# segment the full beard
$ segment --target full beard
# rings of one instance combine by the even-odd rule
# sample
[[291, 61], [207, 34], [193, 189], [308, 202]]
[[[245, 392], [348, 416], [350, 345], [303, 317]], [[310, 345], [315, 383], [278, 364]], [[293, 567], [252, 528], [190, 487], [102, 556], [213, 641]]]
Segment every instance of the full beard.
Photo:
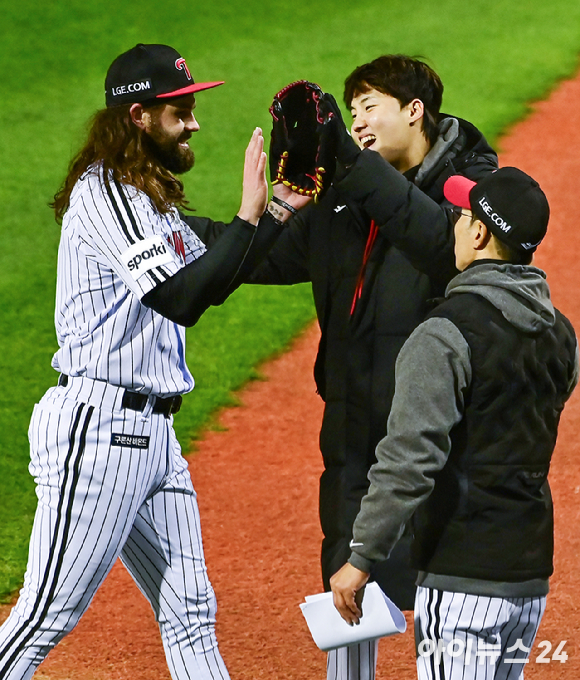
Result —
[[180, 146], [180, 143], [186, 142], [190, 137], [192, 133], [184, 133], [177, 140], [169, 135], [159, 125], [153, 125], [150, 133], [145, 135], [150, 150], [155, 159], [160, 165], [173, 174], [182, 174], [187, 172], [194, 166], [195, 160], [194, 152], [187, 146]]

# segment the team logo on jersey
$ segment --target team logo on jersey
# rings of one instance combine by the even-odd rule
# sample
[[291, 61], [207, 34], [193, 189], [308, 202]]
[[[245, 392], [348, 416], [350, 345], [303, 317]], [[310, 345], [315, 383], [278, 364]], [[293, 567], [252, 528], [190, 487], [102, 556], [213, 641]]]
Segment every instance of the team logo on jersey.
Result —
[[184, 70], [187, 76], [188, 80], [192, 80], [191, 74], [188, 68], [184, 58], [178, 58], [175, 63], [175, 67], [179, 70]]
[[185, 253], [185, 247], [182, 235], [180, 231], [173, 231], [171, 235], [167, 237], [167, 240], [176, 253], [181, 259], [185, 265], [186, 254]]
[[136, 280], [144, 274], [152, 269], [173, 262], [174, 258], [167, 244], [160, 234], [138, 242], [133, 245], [120, 256], [127, 269], [132, 276]]
[[145, 449], [149, 448], [150, 436], [141, 436], [118, 434], [113, 433], [111, 436], [111, 445], [119, 447]]

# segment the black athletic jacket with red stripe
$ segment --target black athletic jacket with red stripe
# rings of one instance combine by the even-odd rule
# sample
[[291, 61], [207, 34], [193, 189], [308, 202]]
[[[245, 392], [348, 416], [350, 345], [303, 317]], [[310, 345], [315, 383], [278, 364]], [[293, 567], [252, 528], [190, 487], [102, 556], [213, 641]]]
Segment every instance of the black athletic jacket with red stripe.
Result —
[[[476, 181], [497, 167], [497, 157], [480, 132], [468, 122], [445, 116], [440, 125], [440, 138], [420, 166], [402, 175], [372, 150], [364, 150], [346, 176], [336, 181], [318, 205], [310, 204], [290, 221], [271, 251], [252, 276], [252, 282], [284, 285], [310, 281], [322, 334], [315, 367], [316, 385], [325, 403], [320, 443], [325, 469], [320, 482], [320, 515], [323, 532], [322, 569], [326, 589], [330, 578], [348, 559], [353, 522], [369, 483], [367, 474], [375, 459], [375, 447], [385, 433], [394, 387], [394, 364], [401, 346], [430, 309], [428, 299], [442, 295], [448, 281], [455, 275], [452, 219], [441, 189], [448, 176], [461, 173]], [[409, 542], [403, 540], [386, 563], [376, 566], [373, 574], [396, 603], [407, 609], [413, 607], [415, 571], [408, 564]], [[372, 219], [378, 226], [378, 233], [365, 266], [361, 295], [350, 314], [368, 239]]]

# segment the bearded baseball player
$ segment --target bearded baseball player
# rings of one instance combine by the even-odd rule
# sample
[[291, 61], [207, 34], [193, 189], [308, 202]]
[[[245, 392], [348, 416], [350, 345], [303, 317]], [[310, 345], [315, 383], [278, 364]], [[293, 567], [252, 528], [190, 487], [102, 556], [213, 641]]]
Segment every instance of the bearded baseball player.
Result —
[[85, 146], [75, 158], [52, 207], [63, 226], [59, 251], [55, 321], [59, 347], [52, 362], [61, 377], [34, 408], [29, 433], [31, 448], [30, 472], [36, 479], [38, 502], [30, 544], [29, 561], [20, 598], [0, 631], [0, 679], [11, 680], [30, 678], [49, 651], [76, 625], [115, 561], [119, 556], [156, 613], [172, 678], [216, 679], [229, 677], [215, 638], [216, 599], [206, 572], [195, 491], [173, 430], [173, 415], [195, 383], [185, 363], [185, 326], [192, 326], [209, 306], [223, 301], [239, 276], [245, 276], [279, 234], [285, 216], [278, 211], [279, 220], [268, 211], [262, 131], [257, 127], [246, 150], [241, 208], [229, 225], [194, 216], [184, 222], [178, 210], [188, 207], [178, 175], [191, 169], [195, 159], [187, 141], [200, 127], [194, 116], [195, 93], [223, 84], [219, 82], [196, 83], [183, 57], [170, 46], [139, 44], [113, 61], [106, 78], [106, 108], [96, 113]]

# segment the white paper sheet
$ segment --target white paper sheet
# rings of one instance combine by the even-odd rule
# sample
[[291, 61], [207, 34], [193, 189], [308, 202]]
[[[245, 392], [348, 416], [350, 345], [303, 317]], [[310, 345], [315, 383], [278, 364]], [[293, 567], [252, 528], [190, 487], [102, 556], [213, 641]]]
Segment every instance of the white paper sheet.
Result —
[[308, 596], [300, 606], [314, 641], [321, 650], [325, 651], [391, 635], [404, 632], [406, 628], [406, 621], [403, 614], [382, 591], [377, 583], [373, 582], [366, 586], [362, 606], [363, 615], [358, 625], [350, 626], [342, 618], [334, 606], [331, 592]]

